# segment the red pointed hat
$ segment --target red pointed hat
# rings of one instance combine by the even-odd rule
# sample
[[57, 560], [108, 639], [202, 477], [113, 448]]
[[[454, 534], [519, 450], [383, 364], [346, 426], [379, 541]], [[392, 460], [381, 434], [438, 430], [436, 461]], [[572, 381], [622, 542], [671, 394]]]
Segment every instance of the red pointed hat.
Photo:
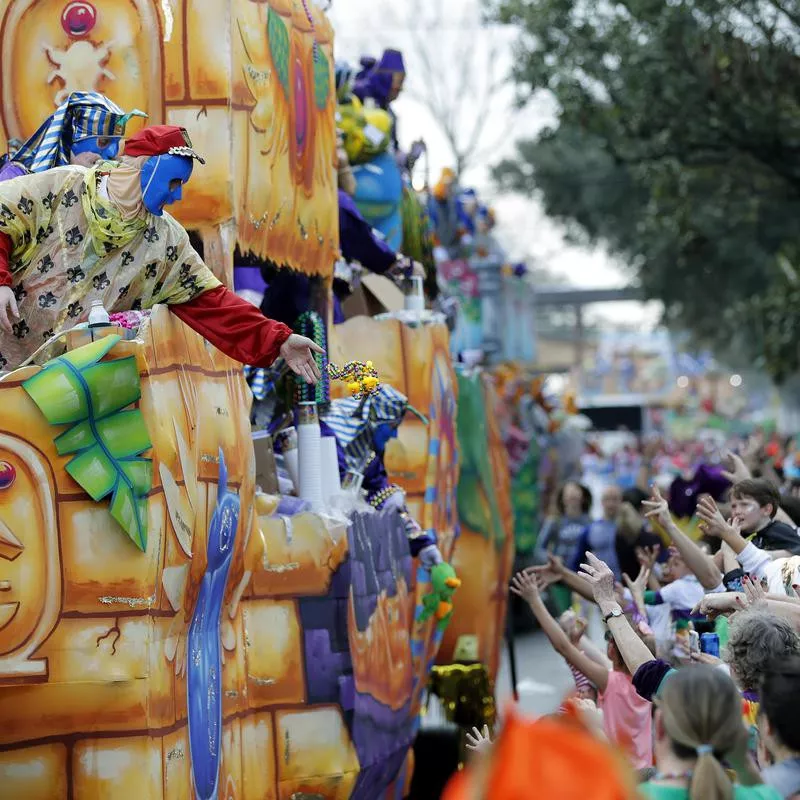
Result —
[[205, 164], [205, 160], [194, 150], [188, 133], [184, 127], [168, 125], [157, 125], [144, 128], [126, 140], [124, 147], [124, 154], [132, 157], [147, 156], [155, 156], [167, 154], [178, 155], [198, 160], [201, 164]]

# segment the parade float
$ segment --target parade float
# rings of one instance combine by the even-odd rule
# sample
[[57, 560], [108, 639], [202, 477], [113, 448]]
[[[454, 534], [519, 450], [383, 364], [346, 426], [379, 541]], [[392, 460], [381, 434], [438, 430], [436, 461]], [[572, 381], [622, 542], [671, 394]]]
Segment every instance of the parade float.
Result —
[[[2, 376], [0, 391], [0, 798], [360, 798], [407, 797], [414, 765], [411, 751], [430, 684], [461, 723], [494, 720], [493, 688], [513, 545], [504, 450], [495, 421], [494, 390], [484, 376], [455, 376], [445, 319], [416, 305], [411, 315], [353, 319], [330, 331], [329, 352], [338, 365], [356, 360], [379, 376], [355, 402], [370, 434], [384, 396], [398, 400], [393, 437], [375, 448], [403, 503], [380, 491], [371, 506], [321, 457], [319, 425], [350, 401], [353, 388], [335, 383], [312, 395], [289, 391], [301, 447], [293, 498], [286, 489], [287, 450], [274, 462], [263, 437], [253, 432], [253, 374], [212, 346], [165, 307], [54, 336], [30, 364]], [[150, 125], [165, 122], [184, 126], [209, 163], [197, 171], [174, 215], [198, 237], [205, 260], [225, 285], [232, 286], [234, 252], [330, 283], [338, 247], [332, 30], [319, 8], [298, 0], [116, 3], [10, 0], [0, 23], [0, 62], [3, 74], [0, 140], [24, 140], [73, 91], [105, 91], [127, 109], [143, 109]], [[418, 236], [425, 217], [418, 199], [404, 195], [417, 225], [403, 219], [405, 243]], [[414, 540], [427, 536], [439, 545], [433, 563], [416, 557]], [[345, 460], [362, 443], [338, 441]], [[320, 316], [306, 317], [319, 342]], [[469, 411], [458, 422], [459, 391]]]

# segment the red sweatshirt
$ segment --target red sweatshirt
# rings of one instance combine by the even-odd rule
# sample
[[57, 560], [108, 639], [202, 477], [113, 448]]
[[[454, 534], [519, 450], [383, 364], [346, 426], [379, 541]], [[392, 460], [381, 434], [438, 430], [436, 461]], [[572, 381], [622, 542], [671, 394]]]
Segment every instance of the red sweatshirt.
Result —
[[[291, 329], [282, 323], [268, 319], [254, 306], [226, 288], [221, 286], [203, 293], [189, 302], [170, 306], [171, 310], [186, 324], [231, 358], [248, 365], [262, 367], [270, 366], [277, 358], [281, 347], [291, 334]], [[9, 264], [12, 247], [11, 239], [7, 234], [0, 232], [0, 286], [12, 286], [12, 277]]]

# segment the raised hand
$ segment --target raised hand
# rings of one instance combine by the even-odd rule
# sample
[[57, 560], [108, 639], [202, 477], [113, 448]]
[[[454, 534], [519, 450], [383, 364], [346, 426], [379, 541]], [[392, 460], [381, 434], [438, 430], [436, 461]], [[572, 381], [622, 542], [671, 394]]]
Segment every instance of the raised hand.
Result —
[[623, 577], [625, 584], [630, 591], [639, 610], [643, 612], [645, 604], [644, 599], [650, 575], [650, 568], [642, 564], [638, 575], [635, 581], [632, 581], [628, 575], [624, 573]]
[[744, 461], [741, 457], [731, 451], [726, 451], [724, 458], [724, 464], [726, 469], [722, 471], [722, 475], [730, 482], [734, 484], [751, 477], [751, 473]]
[[466, 732], [466, 748], [471, 751], [478, 752], [483, 752], [492, 744], [489, 731], [488, 725], [484, 725], [482, 732], [477, 727], [473, 727], [472, 732]]
[[515, 575], [511, 582], [511, 591], [518, 596], [531, 605], [541, 601], [541, 598], [536, 576], [530, 572], [521, 571]]
[[704, 532], [716, 538], [723, 538], [726, 533], [731, 529], [731, 525], [726, 521], [713, 499], [707, 495], [703, 495], [698, 501], [696, 512], [701, 521], [700, 526]]
[[661, 548], [660, 544], [646, 547], [636, 547], [635, 552], [636, 556], [641, 568], [650, 571], [652, 570], [660, 554]]
[[654, 485], [653, 490], [653, 495], [649, 501], [643, 501], [642, 505], [649, 510], [644, 514], [648, 518], [653, 518], [657, 520], [662, 527], [668, 526], [672, 521], [667, 500], [663, 498], [658, 487]]
[[529, 567], [524, 570], [525, 574], [532, 574], [536, 576], [537, 582], [540, 590], [543, 590], [552, 585], [561, 581], [565, 570], [562, 560], [552, 554], [548, 554], [548, 563], [544, 565]]
[[591, 584], [594, 597], [597, 604], [608, 603], [616, 603], [615, 584], [614, 574], [607, 564], [590, 552], [586, 552], [587, 563], [581, 565], [579, 574]]

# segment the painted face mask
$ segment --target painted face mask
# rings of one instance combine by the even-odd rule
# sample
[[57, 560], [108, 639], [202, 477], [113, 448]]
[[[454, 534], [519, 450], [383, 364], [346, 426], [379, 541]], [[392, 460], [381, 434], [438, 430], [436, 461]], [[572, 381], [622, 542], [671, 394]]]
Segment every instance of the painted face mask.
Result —
[[106, 160], [115, 160], [118, 154], [122, 137], [117, 136], [89, 136], [76, 141], [72, 144], [71, 151], [73, 158], [77, 156], [85, 156], [89, 154], [96, 154], [100, 158]]
[[182, 196], [182, 187], [189, 179], [192, 173], [193, 165], [192, 159], [187, 157], [169, 154], [150, 157], [141, 168], [141, 184], [144, 207], [155, 216], [162, 216], [164, 206], [174, 203], [180, 200]]

